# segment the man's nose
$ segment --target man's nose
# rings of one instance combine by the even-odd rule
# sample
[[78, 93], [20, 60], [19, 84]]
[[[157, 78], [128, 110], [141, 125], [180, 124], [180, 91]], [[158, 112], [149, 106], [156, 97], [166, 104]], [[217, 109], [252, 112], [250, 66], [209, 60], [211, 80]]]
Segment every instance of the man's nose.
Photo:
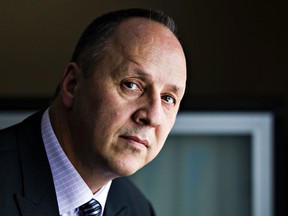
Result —
[[163, 115], [162, 102], [161, 98], [160, 97], [156, 97], [152, 98], [144, 99], [142, 103], [137, 104], [139, 107], [135, 113], [134, 112], [133, 119], [134, 121], [140, 124], [155, 127], [159, 126], [161, 124]]

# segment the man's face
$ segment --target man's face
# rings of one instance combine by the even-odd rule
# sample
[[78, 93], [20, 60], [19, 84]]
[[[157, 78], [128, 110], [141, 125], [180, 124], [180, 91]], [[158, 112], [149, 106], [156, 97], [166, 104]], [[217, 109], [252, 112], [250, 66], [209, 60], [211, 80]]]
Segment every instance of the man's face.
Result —
[[102, 169], [109, 174], [117, 176], [130, 175], [151, 161], [160, 151], [175, 121], [180, 102], [184, 94], [186, 79], [186, 62], [181, 46], [175, 36], [166, 28], [155, 22], [140, 18], [132, 18], [120, 25], [114, 37], [110, 40], [103, 59], [89, 78], [80, 77], [75, 89], [72, 111], [73, 119], [73, 129], [76, 143], [81, 163], [93, 169]]

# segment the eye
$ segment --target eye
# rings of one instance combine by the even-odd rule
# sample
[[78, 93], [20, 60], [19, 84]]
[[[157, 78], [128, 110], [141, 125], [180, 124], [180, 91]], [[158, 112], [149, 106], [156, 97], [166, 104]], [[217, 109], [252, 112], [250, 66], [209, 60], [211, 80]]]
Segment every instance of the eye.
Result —
[[138, 85], [132, 82], [125, 82], [122, 84], [124, 84], [126, 88], [127, 86], [127, 88], [132, 90], [136, 90], [140, 89]]
[[137, 94], [142, 92], [142, 86], [140, 84], [133, 82], [125, 80], [125, 82], [124, 80], [121, 84], [121, 88], [124, 89], [122, 90], [130, 94], [132, 93], [133, 94], [137, 93]]
[[162, 96], [163, 101], [164, 100], [169, 104], [175, 104], [176, 102], [175, 98], [169, 95], [164, 95], [166, 96]]

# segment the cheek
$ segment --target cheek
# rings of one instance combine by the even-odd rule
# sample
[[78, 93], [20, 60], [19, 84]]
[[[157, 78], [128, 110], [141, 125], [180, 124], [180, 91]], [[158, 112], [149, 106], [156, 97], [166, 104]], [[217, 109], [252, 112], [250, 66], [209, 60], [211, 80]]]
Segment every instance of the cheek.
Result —
[[102, 103], [101, 113], [100, 114], [103, 121], [104, 122], [108, 122], [112, 125], [122, 124], [129, 116], [129, 106], [122, 104], [118, 101], [112, 98], [109, 99]]
[[129, 106], [128, 105], [124, 104], [118, 99], [112, 96], [107, 95], [107, 98], [105, 98], [95, 105], [95, 113], [96, 131], [98, 128], [98, 132], [103, 133], [99, 135], [102, 136], [104, 135], [109, 136], [113, 136], [119, 129], [124, 126], [128, 120], [129, 122], [130, 114]]

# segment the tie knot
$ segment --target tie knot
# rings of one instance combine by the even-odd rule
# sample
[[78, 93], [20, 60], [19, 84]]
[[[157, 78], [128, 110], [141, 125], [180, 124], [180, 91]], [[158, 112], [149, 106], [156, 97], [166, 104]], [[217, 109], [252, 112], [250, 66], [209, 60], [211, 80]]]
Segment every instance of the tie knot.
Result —
[[101, 206], [99, 202], [94, 199], [91, 199], [91, 200], [79, 207], [79, 208], [82, 212], [84, 216], [100, 216], [101, 212]]

